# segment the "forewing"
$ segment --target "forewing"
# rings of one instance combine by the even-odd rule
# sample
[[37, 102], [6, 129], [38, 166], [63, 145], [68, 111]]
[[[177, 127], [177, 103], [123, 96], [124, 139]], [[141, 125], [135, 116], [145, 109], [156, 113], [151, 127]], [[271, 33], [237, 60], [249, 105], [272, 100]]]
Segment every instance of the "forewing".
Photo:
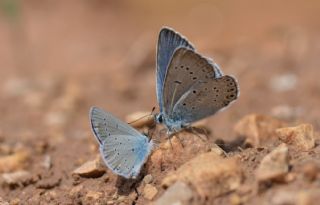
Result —
[[93, 133], [100, 144], [102, 144], [105, 139], [112, 135], [132, 135], [134, 136], [138, 135], [142, 135], [126, 123], [122, 121], [121, 121], [109, 113], [104, 111], [103, 110], [96, 107], [92, 107], [90, 110], [89, 115], [90, 120]]
[[142, 166], [147, 159], [151, 151], [153, 146], [153, 142], [148, 140], [146, 136], [140, 134], [135, 136], [131, 135], [114, 135], [110, 136], [104, 141], [100, 147], [100, 151], [103, 157], [105, 163], [113, 172], [126, 178], [132, 178], [136, 177], [139, 173]]
[[183, 95], [177, 103], [174, 108], [173, 117], [180, 117], [184, 124], [191, 123], [206, 117], [214, 114], [218, 111], [227, 106], [233, 101], [237, 99], [239, 91], [238, 84], [235, 78], [228, 76], [224, 76], [220, 78], [213, 78], [203, 82], [193, 87], [187, 92]]
[[168, 69], [165, 80], [163, 90], [163, 98], [164, 112], [170, 117], [172, 117], [173, 107], [179, 100], [190, 88], [216, 77], [214, 66], [214, 64], [208, 61], [208, 59], [198, 54], [194, 51], [186, 48], [180, 47], [174, 53], [170, 63]]
[[180, 34], [169, 28], [162, 28], [159, 34], [157, 49], [157, 69], [156, 73], [157, 77], [157, 87], [156, 89], [158, 102], [159, 102], [161, 112], [163, 107], [162, 102], [162, 92], [163, 84], [169, 62], [175, 50], [179, 47], [185, 47], [194, 50], [193, 46], [189, 43], [187, 39], [180, 35]]

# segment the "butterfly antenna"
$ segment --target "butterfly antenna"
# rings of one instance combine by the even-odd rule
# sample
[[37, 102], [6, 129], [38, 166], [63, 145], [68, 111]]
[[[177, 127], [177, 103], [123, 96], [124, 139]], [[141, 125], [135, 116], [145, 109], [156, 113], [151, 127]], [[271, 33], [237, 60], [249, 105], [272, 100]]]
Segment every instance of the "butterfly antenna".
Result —
[[136, 122], [146, 117], [153, 115], [153, 113], [156, 107], [153, 107], [151, 113], [143, 116], [135, 120], [128, 123], [129, 124], [135, 123]]
[[156, 108], [155, 105], [152, 109], [151, 113], [149, 114], [152, 115]]

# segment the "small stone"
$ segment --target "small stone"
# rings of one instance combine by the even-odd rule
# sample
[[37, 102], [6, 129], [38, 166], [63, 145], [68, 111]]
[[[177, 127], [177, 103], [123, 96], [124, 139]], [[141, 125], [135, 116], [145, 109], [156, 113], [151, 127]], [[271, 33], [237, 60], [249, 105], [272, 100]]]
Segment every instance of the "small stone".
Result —
[[29, 159], [30, 155], [28, 151], [24, 150], [21, 150], [7, 156], [0, 157], [0, 173], [3, 172], [10, 172], [18, 170], [24, 167], [26, 161]]
[[271, 201], [270, 201], [272, 205], [281, 205], [290, 204], [294, 205], [298, 197], [297, 198], [297, 193], [294, 191], [285, 190], [281, 190], [277, 192], [272, 194]]
[[115, 201], [109, 200], [111, 201], [107, 201], [107, 205], [111, 205], [115, 204]]
[[232, 194], [230, 197], [230, 204], [233, 205], [239, 205], [243, 204], [243, 203], [240, 196], [237, 194]]
[[93, 200], [95, 201], [98, 200], [98, 199], [103, 197], [103, 193], [102, 192], [98, 192], [89, 190], [85, 196], [86, 200], [90, 201]]
[[302, 169], [303, 174], [305, 178], [306, 178], [310, 181], [314, 181], [318, 176], [320, 172], [320, 166], [315, 162], [309, 162], [305, 164], [304, 165]]
[[119, 202], [122, 202], [126, 200], [126, 197], [124, 196], [118, 196], [120, 197], [116, 200]]
[[45, 192], [44, 195], [47, 201], [52, 201], [57, 198], [57, 194], [55, 190], [52, 190]]
[[117, 200], [119, 196], [117, 193], [114, 193], [112, 197], [113, 200]]
[[160, 170], [162, 169], [162, 165], [164, 161], [164, 151], [160, 149], [157, 149], [151, 153], [150, 160], [150, 164], [156, 168], [154, 169]]
[[312, 190], [300, 191], [298, 197], [297, 201], [299, 205], [318, 205], [320, 200], [320, 189], [314, 189]]
[[37, 153], [41, 154], [44, 154], [48, 149], [49, 148], [49, 144], [47, 140], [40, 140], [36, 142], [34, 146], [35, 147], [34, 149]]
[[11, 146], [8, 145], [3, 143], [1, 139], [1, 129], [0, 132], [0, 143], [1, 141], [0, 148], [0, 154], [3, 155], [8, 155], [12, 154], [12, 150], [13, 150]]
[[79, 185], [74, 187], [70, 190], [69, 195], [71, 196], [75, 196], [79, 194], [84, 188], [83, 185]]
[[50, 169], [52, 165], [51, 161], [51, 157], [49, 155], [45, 155], [42, 164], [41, 162], [41, 166], [48, 170], [49, 169]]
[[61, 179], [61, 178], [57, 176], [53, 176], [55, 177], [44, 178], [39, 181], [36, 185], [37, 188], [46, 189], [51, 189], [55, 187], [60, 185]]
[[32, 91], [27, 95], [25, 95], [24, 100], [25, 103], [31, 107], [38, 108], [39, 108], [44, 105], [46, 96], [46, 94], [40, 91]]
[[0, 198], [0, 204], [3, 205], [8, 205], [10, 204], [1, 197]]
[[200, 196], [204, 198], [214, 197], [234, 190], [240, 186], [243, 176], [241, 167], [236, 158], [231, 158], [227, 159], [220, 156], [213, 152], [208, 152], [199, 155], [191, 160], [187, 162], [180, 167], [172, 173], [170, 173], [164, 178], [162, 182], [162, 186], [168, 187], [177, 181], [181, 181], [193, 185]]
[[256, 177], [258, 181], [266, 181], [270, 180], [277, 181], [285, 181], [285, 177], [289, 170], [289, 169], [288, 148], [286, 144], [281, 144], [271, 152], [263, 158], [257, 170], [256, 171]]
[[[14, 198], [16, 199], [12, 199], [10, 202], [10, 205], [20, 205], [21, 204], [21, 200], [18, 198]], [[0, 199], [0, 204], [2, 204], [1, 201]]]
[[305, 190], [281, 190], [277, 192], [272, 194], [272, 196], [270, 196], [271, 199], [269, 204], [276, 205], [292, 204], [303, 205], [315, 205], [319, 204], [320, 196], [320, 189], [307, 189]]
[[283, 92], [291, 90], [295, 88], [297, 83], [297, 77], [295, 74], [291, 73], [286, 73], [288, 74], [277, 75], [272, 78], [271, 77], [270, 83], [270, 87], [275, 91], [279, 92]]
[[74, 169], [73, 174], [76, 174], [82, 177], [95, 178], [101, 177], [105, 172], [106, 171], [104, 167], [103, 168], [99, 159], [94, 159], [96, 160], [89, 161], [85, 163], [79, 167], [75, 170]]
[[222, 157], [226, 157], [227, 155], [225, 151], [217, 145], [215, 144], [211, 147], [210, 151], [213, 152]]
[[36, 180], [29, 172], [25, 171], [21, 170], [23, 171], [17, 171], [12, 173], [8, 173], [2, 174], [2, 177], [4, 184], [11, 186], [25, 186], [29, 184], [34, 183]]
[[182, 145], [180, 140], [175, 136], [175, 135], [171, 137], [170, 140], [165, 141], [165, 142], [160, 145], [161, 149], [168, 150], [175, 150], [175, 152], [180, 152], [178, 151], [183, 150], [183, 145]]
[[294, 127], [288, 127], [277, 129], [276, 132], [277, 136], [284, 142], [288, 144], [296, 146], [297, 148], [302, 150], [303, 151], [307, 151], [315, 147], [315, 141], [314, 137], [313, 126], [309, 124], [301, 124], [301, 125]]
[[146, 184], [150, 184], [153, 180], [153, 176], [150, 174], [146, 175], [143, 179], [143, 182]]
[[135, 112], [126, 116], [125, 119], [126, 122], [130, 123], [131, 126], [137, 128], [141, 128], [145, 126], [150, 127], [154, 126], [155, 124], [155, 119], [154, 115], [149, 112], [145, 112], [139, 111], [140, 112]]
[[158, 198], [155, 202], [154, 205], [178, 205], [178, 204], [181, 205], [189, 204], [190, 200], [192, 199], [194, 195], [190, 187], [184, 183], [179, 181], [177, 181], [165, 191], [163, 195]]
[[289, 173], [285, 175], [283, 180], [285, 183], [289, 183], [293, 181], [297, 178], [297, 174], [295, 173]]
[[143, 190], [143, 195], [146, 199], [151, 200], [155, 197], [158, 192], [158, 190], [153, 185], [147, 184], [146, 184]]
[[10, 97], [13, 97], [24, 96], [28, 94], [32, 91], [34, 86], [31, 80], [22, 78], [10, 78], [12, 79], [7, 79], [3, 86], [3, 89], [4, 93]]
[[277, 119], [268, 116], [256, 114], [252, 114], [246, 116], [239, 120], [239, 122], [235, 125], [234, 129], [236, 133], [240, 136], [242, 136], [246, 137], [246, 144], [247, 144], [254, 147], [258, 147], [262, 145], [266, 142], [274, 137], [274, 133], [277, 128], [284, 127], [285, 123]]
[[293, 120], [301, 116], [304, 112], [304, 110], [300, 107], [291, 107], [287, 105], [278, 105], [280, 106], [273, 107], [271, 110], [271, 115], [279, 119], [284, 120]]

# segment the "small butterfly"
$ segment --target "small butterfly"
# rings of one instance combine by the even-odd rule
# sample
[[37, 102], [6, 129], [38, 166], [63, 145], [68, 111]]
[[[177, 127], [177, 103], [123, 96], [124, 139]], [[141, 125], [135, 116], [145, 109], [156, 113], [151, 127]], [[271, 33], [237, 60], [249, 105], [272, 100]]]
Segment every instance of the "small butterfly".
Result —
[[156, 115], [156, 121], [163, 124], [167, 127], [169, 136], [170, 135], [190, 126], [191, 123], [207, 117], [214, 114], [227, 106], [238, 98], [239, 92], [238, 84], [235, 78], [228, 75], [224, 75], [218, 65], [211, 60], [198, 54], [195, 50], [194, 46], [184, 37], [172, 29], [166, 27], [161, 29], [158, 40], [157, 53], [156, 87], [157, 97], [160, 109], [160, 113]]
[[103, 159], [107, 167], [113, 171], [113, 172], [126, 178], [136, 178], [139, 174], [141, 168], [147, 159], [154, 145], [153, 141], [148, 139], [145, 135], [141, 134], [126, 123], [121, 121], [109, 113], [102, 110], [96, 107], [92, 107], [89, 114], [92, 130], [100, 146], [100, 151]]

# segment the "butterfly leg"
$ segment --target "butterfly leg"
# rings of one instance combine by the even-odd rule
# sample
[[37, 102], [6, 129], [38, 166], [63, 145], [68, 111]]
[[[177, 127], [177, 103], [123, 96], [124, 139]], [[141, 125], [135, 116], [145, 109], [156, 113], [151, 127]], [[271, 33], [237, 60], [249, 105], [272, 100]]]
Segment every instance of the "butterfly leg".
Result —
[[178, 135], [178, 134], [175, 135], [176, 137], [179, 141], [182, 147], [183, 149], [184, 147], [184, 146], [182, 142], [182, 141]]
[[191, 127], [186, 127], [185, 130], [186, 131], [195, 135], [201, 139], [201, 140], [205, 142], [208, 141], [208, 137], [206, 133], [207, 132], [200, 133], [205, 135], [205, 139], [203, 136], [199, 135], [200, 132], [199, 131], [200, 128], [198, 128], [190, 126]]
[[173, 130], [173, 132], [168, 132], [168, 138], [170, 142], [171, 146], [172, 146], [171, 140], [170, 140], [173, 136], [177, 136], [176, 137], [179, 141], [183, 149], [184, 147], [184, 146], [182, 142], [182, 141], [178, 135], [181, 131]]

